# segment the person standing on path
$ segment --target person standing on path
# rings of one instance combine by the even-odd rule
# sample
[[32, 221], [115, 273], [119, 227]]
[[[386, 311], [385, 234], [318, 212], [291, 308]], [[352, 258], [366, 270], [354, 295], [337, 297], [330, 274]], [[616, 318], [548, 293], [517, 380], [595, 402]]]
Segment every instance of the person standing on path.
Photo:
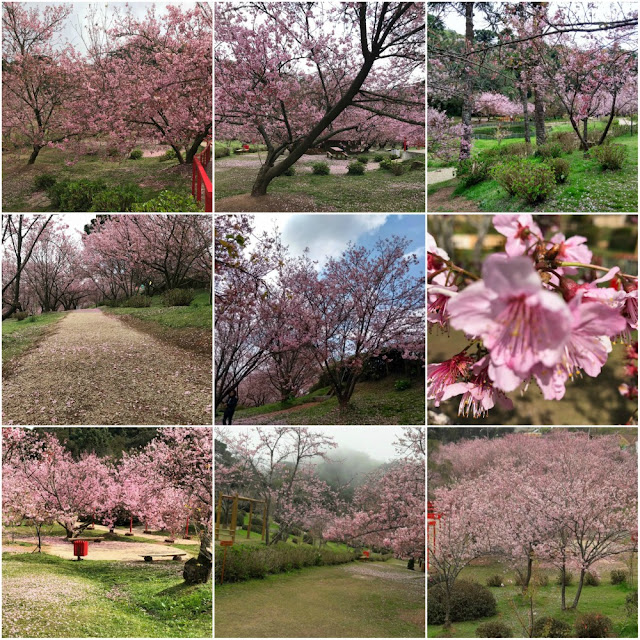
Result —
[[224, 411], [223, 418], [223, 425], [231, 425], [234, 412], [238, 403], [238, 399], [236, 391], [232, 390], [229, 395], [226, 401], [226, 407]]

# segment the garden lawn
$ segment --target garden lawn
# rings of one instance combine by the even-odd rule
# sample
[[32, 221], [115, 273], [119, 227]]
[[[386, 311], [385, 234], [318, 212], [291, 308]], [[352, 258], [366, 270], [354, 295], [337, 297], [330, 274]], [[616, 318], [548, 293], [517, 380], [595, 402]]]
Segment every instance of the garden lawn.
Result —
[[55, 324], [65, 316], [65, 312], [51, 312], [35, 316], [31, 316], [18, 322], [14, 317], [2, 321], [2, 352], [3, 374], [6, 375], [10, 369], [8, 365], [9, 361], [35, 346], [45, 337], [55, 330]]
[[[609, 569], [598, 571], [602, 579], [600, 586], [584, 586], [578, 606], [577, 611], [562, 611], [560, 607], [560, 587], [555, 584], [556, 571], [542, 570], [549, 575], [549, 586], [535, 588], [534, 605], [535, 617], [550, 616], [563, 621], [573, 626], [576, 618], [580, 613], [596, 612], [610, 617], [614, 624], [614, 637], [624, 637], [637, 638], [637, 620], [627, 618], [625, 607], [626, 594], [633, 588], [625, 584], [610, 585]], [[512, 628], [513, 638], [527, 636], [518, 621], [516, 610], [523, 621], [527, 621], [528, 599], [522, 598], [520, 588], [512, 584], [516, 573], [506, 570], [499, 562], [483, 566], [468, 566], [461, 573], [459, 578], [485, 584], [488, 577], [498, 574], [503, 575], [505, 587], [494, 587], [489, 589], [497, 600], [497, 615], [472, 621], [459, 622], [453, 623], [451, 630], [447, 633], [441, 625], [428, 625], [428, 637], [475, 637], [475, 630], [480, 623], [500, 620]], [[566, 588], [567, 604], [571, 605], [577, 586], [575, 582]]]
[[[77, 156], [71, 152], [65, 152], [57, 149], [43, 148], [34, 165], [27, 166], [25, 155], [20, 156], [4, 152], [2, 160], [3, 171], [2, 180], [2, 209], [6, 212], [38, 212], [55, 211], [44, 191], [36, 191], [34, 185], [35, 177], [41, 174], [52, 174], [59, 180], [102, 179], [111, 187], [133, 184], [139, 186], [143, 191], [142, 202], [157, 197], [162, 190], [170, 190], [186, 196], [191, 196], [191, 165], [178, 165], [176, 160], [162, 161], [157, 157], [149, 157], [136, 160], [108, 161], [95, 156]], [[76, 162], [73, 166], [67, 166], [65, 162]]]
[[[627, 147], [627, 155], [621, 171], [602, 171], [595, 159], [584, 159], [584, 152], [578, 151], [560, 156], [570, 162], [570, 172], [568, 180], [563, 184], [557, 185], [551, 196], [545, 201], [536, 205], [532, 205], [519, 198], [509, 196], [505, 190], [494, 180], [487, 180], [467, 188], [462, 187], [455, 179], [428, 185], [428, 197], [434, 195], [443, 188], [457, 187], [452, 195], [463, 197], [474, 202], [480, 211], [493, 212], [537, 211], [556, 212], [570, 211], [593, 212], [627, 212], [638, 211], [638, 135], [628, 135], [611, 139], [613, 144], [621, 144]], [[474, 140], [474, 154], [486, 149], [498, 146], [497, 140]], [[522, 138], [506, 140], [501, 143], [502, 147], [512, 144], [525, 142]], [[570, 125], [554, 126], [554, 131], [570, 130]], [[440, 211], [451, 211], [445, 203], [436, 208]], [[531, 142], [535, 147], [535, 136]], [[436, 165], [429, 162], [429, 168]]]
[[120, 637], [126, 635], [133, 637], [212, 637], [211, 584], [190, 586], [185, 585], [182, 578], [182, 563], [162, 563], [94, 561], [76, 562], [44, 554], [3, 554], [2, 573], [3, 588], [2, 599], [2, 628], [4, 637]]
[[[309, 210], [326, 211], [425, 212], [425, 176], [422, 170], [409, 171], [397, 177], [385, 170], [373, 169], [368, 167], [363, 175], [315, 175], [311, 173], [299, 173], [293, 176], [281, 176], [272, 181], [268, 189], [268, 196], [288, 195], [308, 200]], [[250, 193], [252, 186], [257, 174], [257, 168], [252, 165], [255, 161], [255, 154], [248, 154], [244, 156], [233, 156], [233, 159], [253, 166], [222, 167], [216, 163], [215, 180], [215, 200]], [[318, 156], [316, 161], [325, 161], [324, 156]], [[371, 153], [366, 155], [372, 158], [375, 154]]]
[[306, 568], [286, 574], [271, 575], [263, 579], [215, 586], [216, 637], [424, 637], [424, 574], [405, 570], [407, 563], [391, 560], [384, 563], [338, 565]]
[[[519, 389], [506, 394], [514, 402], [514, 410], [505, 410], [497, 406], [493, 407], [485, 417], [477, 419], [457, 415], [461, 395], [441, 403], [439, 409], [452, 419], [452, 424], [493, 425], [599, 425], [626, 424], [637, 408], [636, 402], [620, 395], [617, 387], [627, 380], [623, 371], [625, 350], [624, 345], [616, 343], [599, 377], [595, 378], [585, 375], [567, 381], [565, 397], [560, 401], [545, 400], [537, 384], [532, 383], [524, 393]], [[429, 336], [427, 359], [429, 363], [442, 362], [464, 349], [469, 343], [462, 332], [451, 330], [449, 334], [434, 333]]]
[[[311, 396], [327, 394], [330, 388], [320, 389], [312, 394], [298, 398], [289, 403], [275, 403], [259, 407], [236, 410], [233, 419], [234, 424], [381, 424], [424, 425], [425, 416], [424, 380], [413, 380], [410, 388], [403, 391], [396, 391], [394, 386], [397, 378], [390, 376], [380, 381], [362, 382], [357, 384], [347, 412], [340, 416], [336, 397], [332, 397], [327, 400], [314, 402]], [[221, 423], [221, 416], [217, 421]]]

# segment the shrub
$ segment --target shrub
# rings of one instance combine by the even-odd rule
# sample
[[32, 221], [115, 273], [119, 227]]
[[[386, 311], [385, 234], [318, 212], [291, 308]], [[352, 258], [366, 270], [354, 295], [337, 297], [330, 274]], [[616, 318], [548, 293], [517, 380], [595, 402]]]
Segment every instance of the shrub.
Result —
[[294, 176], [296, 172], [296, 170], [294, 166], [292, 166], [288, 168], [283, 172], [283, 175], [288, 176]]
[[[568, 586], [572, 584], [574, 576], [572, 572], [568, 570], [565, 570], [564, 581], [565, 586]], [[562, 573], [563, 572], [559, 571], [556, 579], [556, 583], [558, 586], [562, 586]]]
[[162, 297], [164, 306], [189, 306], [195, 297], [195, 293], [193, 289], [170, 289], [164, 293]]
[[611, 631], [613, 626], [610, 618], [599, 613], [583, 613], [575, 620], [574, 637], [585, 638], [598, 638], [607, 637]]
[[[214, 156], [216, 158], [225, 157], [230, 155], [230, 150], [228, 147], [220, 145], [221, 146], [215, 145]], [[174, 157], [177, 157], [174, 150], [170, 149], [165, 152], [166, 159], [170, 159], [169, 154], [171, 151], [174, 155]]]
[[592, 157], [594, 157], [599, 164], [602, 170], [618, 170], [622, 168], [626, 155], [626, 148], [624, 145], [616, 144], [609, 144], [593, 147], [590, 151]]
[[536, 156], [544, 158], [556, 158], [562, 156], [563, 149], [560, 143], [555, 141], [551, 141], [541, 145], [537, 147], [535, 154]]
[[530, 143], [523, 142], [519, 143], [515, 143], [504, 146], [495, 150], [500, 152], [499, 155], [509, 155], [521, 157], [527, 157], [532, 154], [532, 148]]
[[489, 165], [477, 158], [469, 158], [459, 162], [457, 169], [456, 174], [465, 188], [467, 188], [483, 181], [489, 176]]
[[572, 630], [569, 624], [551, 617], [546, 616], [536, 619], [533, 625], [533, 630], [532, 637], [559, 638], [572, 637]]
[[106, 189], [95, 194], [92, 200], [90, 211], [95, 212], [128, 212], [132, 210], [133, 204], [141, 200], [143, 193], [141, 189], [136, 185], [125, 185]]
[[418, 160], [410, 160], [409, 163], [409, 169], [412, 171], [421, 170], [425, 170], [425, 166], [426, 168], [425, 162]]
[[492, 587], [501, 587], [503, 584], [503, 577], [500, 575], [496, 575], [489, 577], [486, 581], [487, 586]]
[[16, 312], [14, 315], [14, 316], [17, 321], [21, 321], [28, 317], [30, 313], [26, 312]]
[[389, 169], [392, 174], [396, 176], [403, 175], [405, 171], [405, 166], [399, 163], [393, 163]]
[[[160, 155], [160, 161], [174, 160], [177, 159], [177, 155], [175, 149], [167, 149], [162, 157]], [[219, 156], [218, 152], [218, 148], [216, 146], [215, 155], [216, 158], [221, 156], [229, 156], [229, 149], [225, 147], [221, 148], [227, 153], [221, 153]]]
[[599, 577], [595, 571], [586, 571], [584, 578], [584, 585], [591, 586], [599, 586], [601, 581]]
[[130, 297], [122, 302], [121, 306], [125, 307], [142, 308], [151, 306], [151, 298], [148, 296], [138, 294]]
[[512, 160], [503, 163], [499, 163], [491, 169], [491, 177], [495, 180], [506, 190], [509, 195], [514, 196], [516, 193], [516, 182], [522, 166], [522, 161], [518, 160]]
[[374, 155], [374, 161], [377, 162], [382, 162], [387, 156], [384, 154], [379, 153]]
[[409, 558], [407, 565], [407, 569], [410, 570], [415, 570], [415, 560], [412, 556], [411, 558]]
[[330, 168], [328, 163], [323, 161], [319, 161], [312, 164], [312, 173], [318, 175], [330, 175]]
[[189, 194], [181, 194], [168, 190], [161, 192], [158, 196], [144, 203], [134, 203], [131, 210], [135, 212], [201, 212], [204, 206], [199, 203]]
[[628, 125], [616, 125], [611, 126], [608, 133], [608, 136], [613, 137], [619, 137], [627, 135], [630, 135], [631, 131], [631, 127]]
[[624, 570], [612, 570], [610, 576], [611, 584], [614, 585], [626, 582], [627, 578], [627, 572]]
[[134, 149], [130, 152], [129, 159], [134, 160], [136, 160], [142, 158], [143, 154], [142, 150], [138, 149]]
[[546, 164], [551, 167], [554, 173], [556, 183], [564, 183], [567, 179], [569, 174], [570, 166], [569, 162], [565, 159], [561, 158], [550, 158], [546, 160]]
[[111, 308], [115, 308], [119, 306], [119, 304], [118, 300], [104, 299], [106, 300], [101, 301], [98, 306], [105, 306]]
[[[471, 620], [496, 615], [496, 601], [490, 590], [478, 583], [458, 580], [454, 583], [451, 593], [451, 618], [454, 622]], [[446, 594], [444, 584], [440, 583], [430, 587], [428, 597], [428, 624], [443, 624], [445, 617], [445, 598]]]
[[358, 161], [353, 162], [349, 163], [347, 168], [348, 174], [353, 175], [363, 175], [365, 171], [365, 165]]
[[37, 190], [46, 190], [53, 186], [57, 182], [57, 178], [50, 174], [45, 174], [37, 175], [34, 181], [34, 188]]
[[533, 577], [533, 581], [536, 586], [540, 586], [543, 587], [548, 586], [549, 582], [549, 576], [545, 573], [538, 573]]
[[549, 142], [559, 143], [564, 153], [570, 153], [576, 150], [579, 145], [579, 141], [575, 133], [568, 131], [562, 132], [555, 132], [550, 135]]
[[116, 157], [120, 155], [120, 152], [118, 148], [114, 146], [110, 146], [112, 147], [107, 148], [106, 155], [109, 157]]
[[357, 157], [357, 161], [361, 163], [366, 165], [369, 161], [369, 160], [368, 156], [364, 155], [360, 155], [358, 156]]
[[393, 166], [394, 167], [398, 164], [392, 159], [388, 157], [387, 157], [380, 162], [380, 167], [378, 168], [385, 170], [391, 170]]
[[545, 200], [555, 187], [555, 176], [552, 169], [547, 165], [526, 161], [523, 162], [514, 178], [515, 194], [520, 197], [524, 198], [529, 204], [534, 204]]
[[428, 574], [427, 581], [428, 587], [434, 586], [444, 581], [445, 580], [445, 576], [443, 574], [439, 573], [430, 573], [432, 574]]
[[633, 618], [637, 618], [638, 610], [638, 594], [637, 590], [627, 593], [625, 603], [625, 607], [628, 617]]
[[[269, 574], [284, 572], [308, 566], [315, 566], [339, 564], [351, 562], [357, 557], [354, 551], [335, 551], [323, 548], [319, 549], [303, 545], [294, 546], [284, 543], [279, 543], [269, 547], [246, 545], [237, 545], [228, 549], [224, 577], [225, 582], [236, 582], [253, 578], [262, 578]], [[216, 547], [215, 580], [219, 583], [223, 551], [222, 547]]]
[[58, 182], [51, 186], [47, 191], [53, 205], [62, 211], [75, 212], [87, 212], [91, 210], [93, 199], [97, 193], [104, 191], [107, 187], [106, 183], [102, 180], [96, 180], [80, 179], [82, 180], [72, 181], [66, 180]]
[[502, 622], [498, 621], [493, 621], [480, 624], [476, 629], [475, 633], [476, 637], [483, 638], [508, 638], [512, 637], [512, 632], [511, 628]]
[[404, 379], [399, 379], [401, 380], [396, 380], [394, 384], [394, 389], [397, 391], [403, 391], [410, 388], [412, 383], [408, 380]]

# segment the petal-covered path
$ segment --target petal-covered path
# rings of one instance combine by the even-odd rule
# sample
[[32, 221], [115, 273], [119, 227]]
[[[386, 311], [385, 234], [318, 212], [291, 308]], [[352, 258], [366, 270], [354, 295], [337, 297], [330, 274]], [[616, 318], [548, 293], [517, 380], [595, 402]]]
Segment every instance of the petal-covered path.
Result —
[[22, 356], [9, 379], [3, 382], [3, 424], [69, 424], [142, 425], [146, 424], [195, 425], [211, 424], [212, 380], [211, 361], [205, 357], [159, 341], [130, 327], [98, 310], [72, 311], [57, 324], [54, 332], [32, 351]]

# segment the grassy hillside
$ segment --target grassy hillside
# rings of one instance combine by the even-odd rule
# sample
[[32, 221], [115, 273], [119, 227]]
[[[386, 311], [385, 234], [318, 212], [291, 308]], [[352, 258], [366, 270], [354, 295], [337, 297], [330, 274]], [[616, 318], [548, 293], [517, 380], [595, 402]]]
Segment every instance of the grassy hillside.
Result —
[[[242, 424], [397, 424], [408, 425], [425, 423], [425, 395], [424, 380], [412, 381], [411, 387], [403, 391], [397, 391], [394, 386], [398, 378], [391, 376], [380, 381], [375, 381], [358, 383], [347, 412], [340, 416], [337, 399], [333, 398], [315, 403], [312, 396], [327, 394], [329, 389], [321, 389], [311, 394], [297, 398], [290, 403], [275, 403], [260, 407], [236, 410], [233, 423]], [[222, 418], [221, 413], [216, 422], [221, 423]]]

